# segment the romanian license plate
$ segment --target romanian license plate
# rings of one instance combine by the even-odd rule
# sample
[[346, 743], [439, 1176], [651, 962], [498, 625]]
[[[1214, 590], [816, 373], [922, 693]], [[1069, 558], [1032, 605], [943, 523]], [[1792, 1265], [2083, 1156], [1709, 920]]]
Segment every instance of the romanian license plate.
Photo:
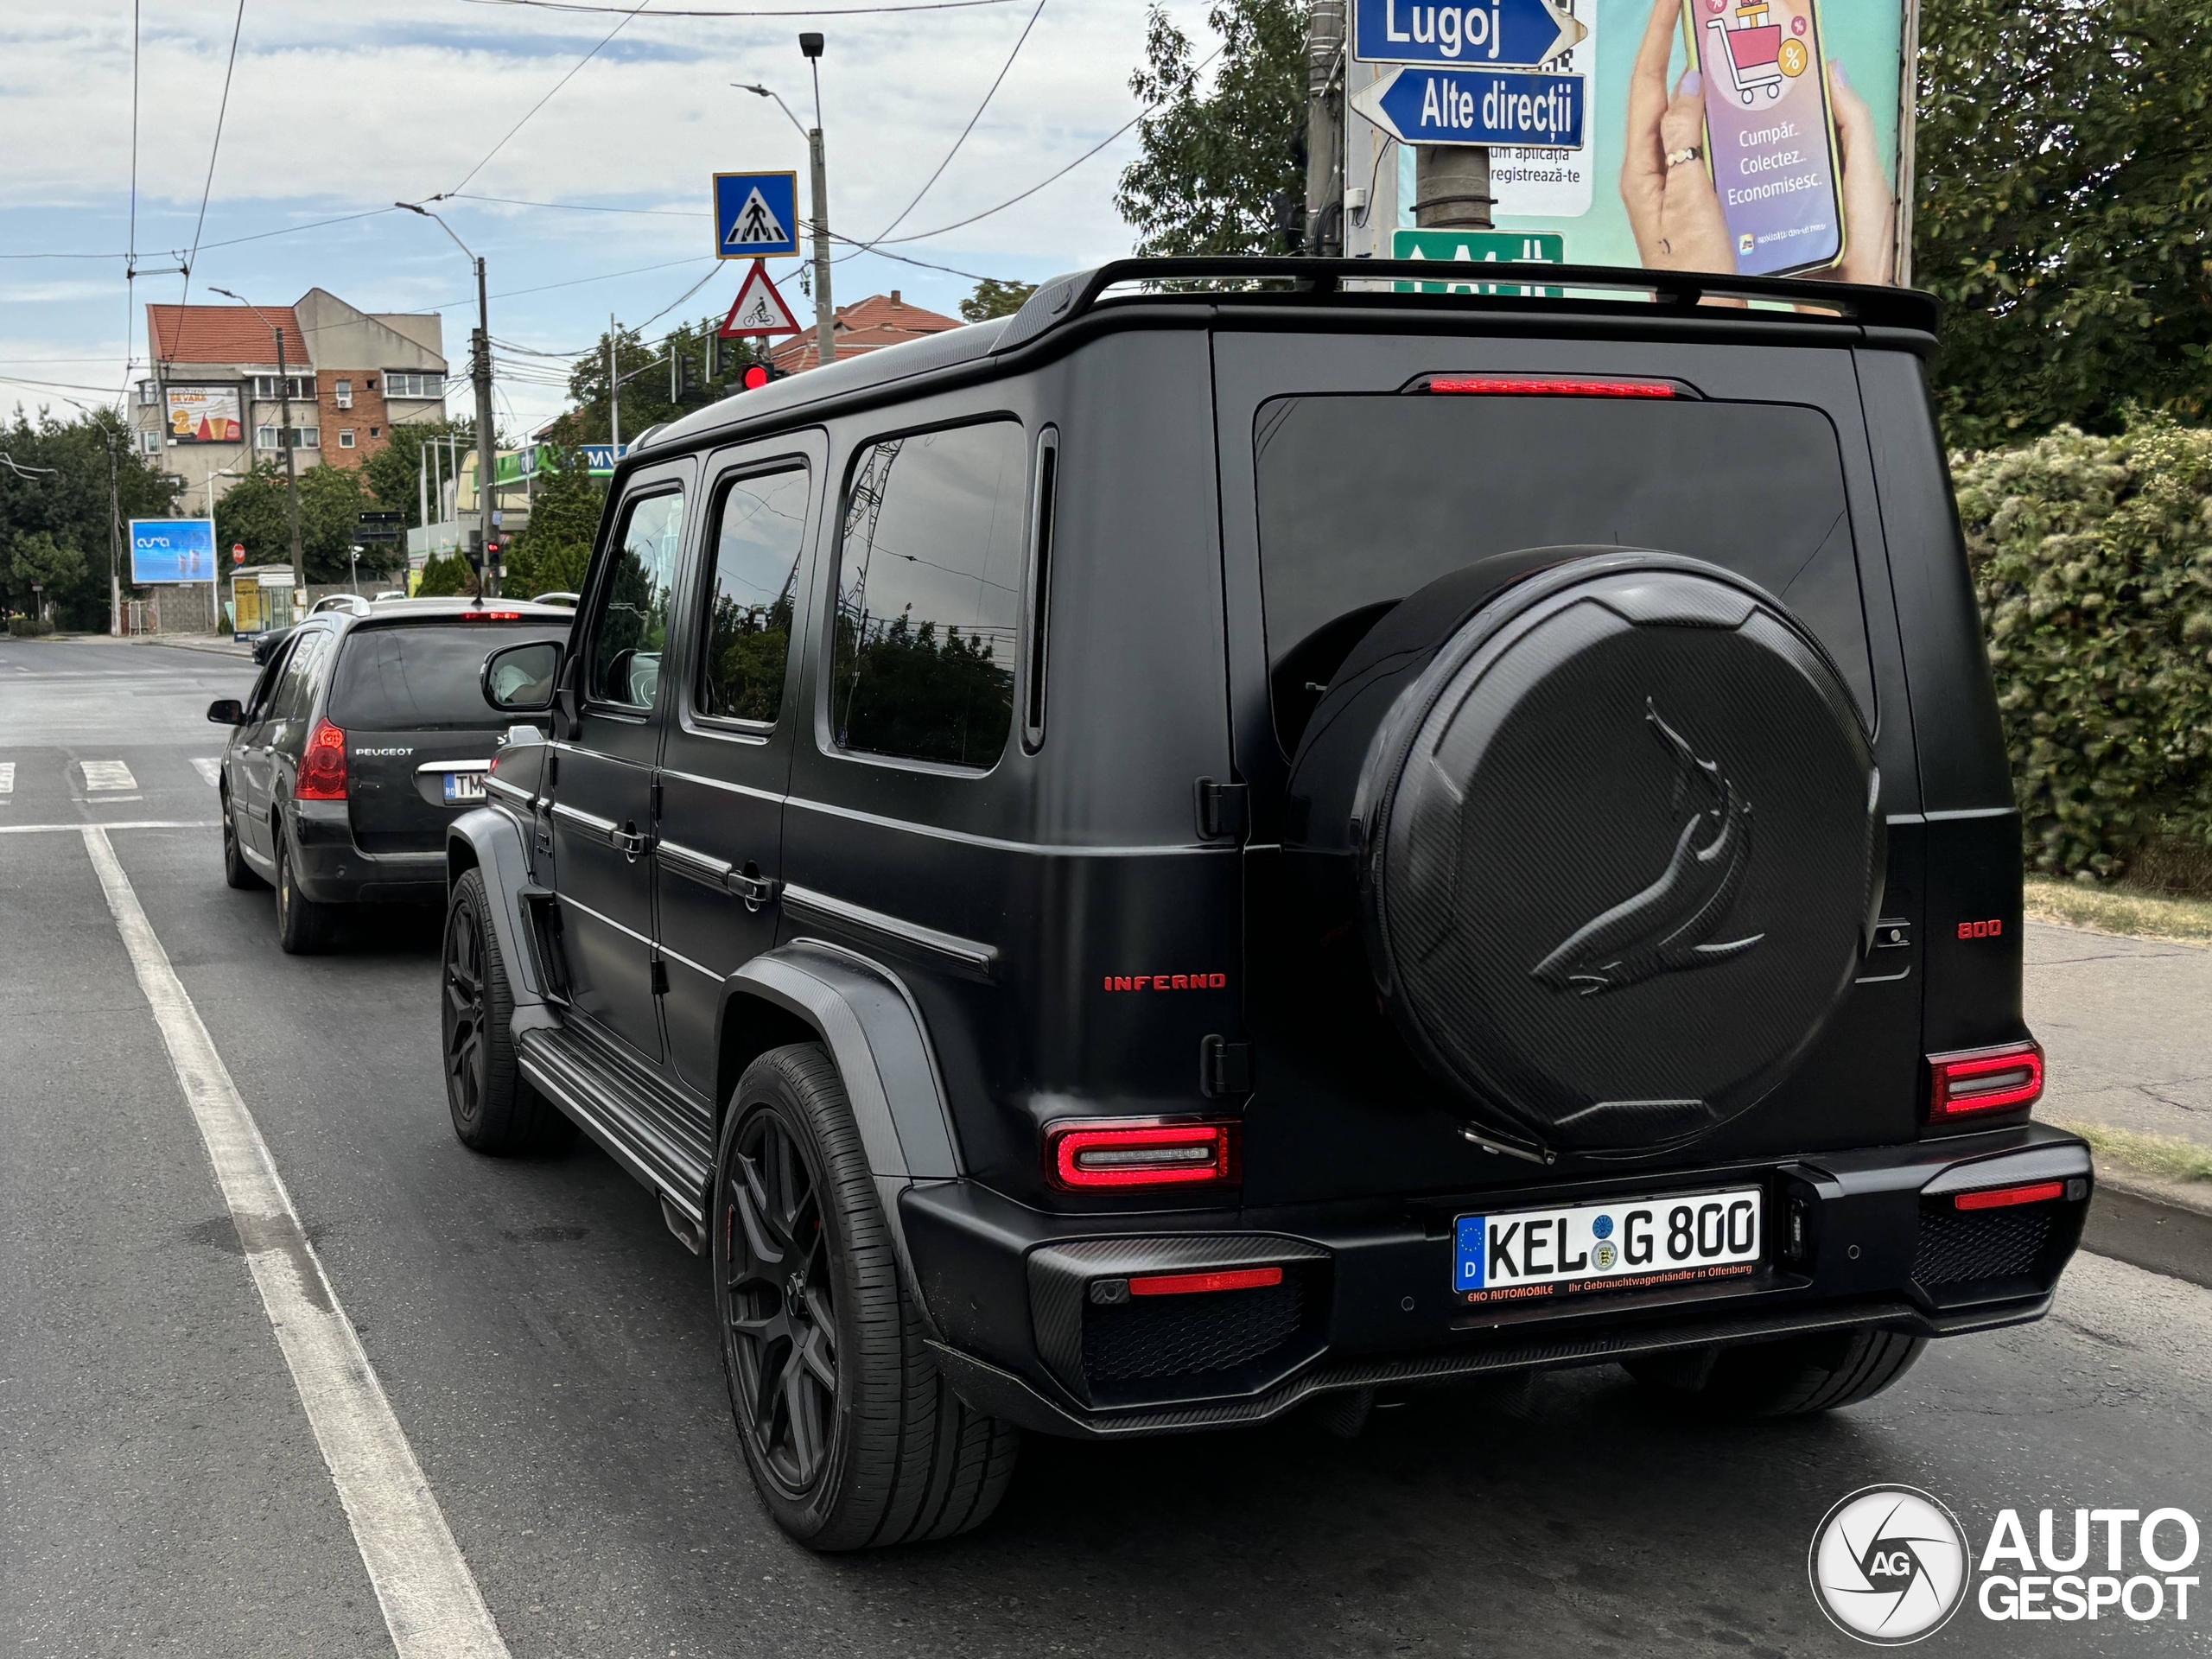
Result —
[[1588, 1203], [1556, 1208], [1459, 1217], [1455, 1222], [1452, 1287], [1455, 1299], [1470, 1306], [1544, 1300], [1601, 1292], [1667, 1288], [1751, 1276], [1762, 1254], [1763, 1191], [1757, 1186], [1694, 1193]]
[[485, 773], [473, 772], [445, 772], [443, 789], [444, 799], [448, 803], [480, 802], [486, 799]]

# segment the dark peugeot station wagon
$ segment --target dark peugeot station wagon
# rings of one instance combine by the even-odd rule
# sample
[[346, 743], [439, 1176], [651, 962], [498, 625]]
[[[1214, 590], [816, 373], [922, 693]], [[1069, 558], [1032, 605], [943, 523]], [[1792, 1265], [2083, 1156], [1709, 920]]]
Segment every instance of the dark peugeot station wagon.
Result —
[[291, 953], [325, 944], [340, 906], [385, 902], [441, 903], [445, 894], [445, 832], [454, 817], [484, 800], [483, 777], [512, 716], [490, 704], [483, 664], [495, 648], [518, 641], [564, 639], [572, 617], [561, 608], [497, 601], [416, 600], [374, 603], [349, 598], [345, 609], [320, 610], [285, 636], [262, 671], [246, 702], [225, 698], [210, 707], [208, 719], [233, 728], [221, 763], [220, 788], [225, 879], [234, 889], [275, 886], [279, 944]]
[[1686, 1409], [1764, 1417], [1845, 1407], [1895, 1382], [1932, 1338], [2037, 1319], [2082, 1230], [2092, 1171], [2081, 1141], [2031, 1121], [2044, 1061], [2021, 1017], [2020, 829], [1923, 368], [1937, 319], [1923, 296], [1777, 282], [1730, 284], [1564, 268], [1522, 296], [1410, 292], [1426, 266], [1205, 260], [1124, 263], [1049, 283], [1018, 314], [784, 381], [649, 434], [622, 467], [570, 644], [517, 645], [490, 659], [506, 707], [551, 721], [499, 752], [486, 807], [453, 823], [443, 1001], [453, 1122], [467, 1145], [506, 1152], [569, 1117], [657, 1194], [672, 1230], [709, 1255], [739, 1439], [765, 1501], [791, 1534], [825, 1549], [939, 1537], [979, 1522], [1006, 1488], [1020, 1430], [1104, 1439], [1262, 1423], [1310, 1402], [1349, 1429], [1380, 1395], [1610, 1361]]

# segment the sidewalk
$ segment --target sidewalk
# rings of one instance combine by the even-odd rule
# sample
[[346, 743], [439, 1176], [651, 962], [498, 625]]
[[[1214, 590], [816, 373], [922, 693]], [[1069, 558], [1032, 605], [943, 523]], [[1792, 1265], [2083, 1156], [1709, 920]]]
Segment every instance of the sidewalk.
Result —
[[117, 637], [105, 633], [56, 633], [44, 637], [59, 644], [159, 646], [216, 654], [238, 659], [251, 660], [251, 645], [236, 643], [229, 636], [180, 634]]

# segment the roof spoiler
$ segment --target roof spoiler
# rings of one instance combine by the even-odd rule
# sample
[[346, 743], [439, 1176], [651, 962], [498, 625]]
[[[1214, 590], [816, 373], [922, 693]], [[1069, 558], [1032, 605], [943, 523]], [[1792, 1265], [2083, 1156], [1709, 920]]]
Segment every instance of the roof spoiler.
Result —
[[[1147, 301], [1402, 308], [1411, 302], [1427, 309], [1442, 302], [1478, 312], [1627, 306], [1684, 310], [1713, 302], [1748, 301], [1765, 303], [1738, 314], [1746, 320], [1834, 321], [1852, 325], [1936, 333], [1940, 309], [1935, 296], [1916, 290], [1789, 279], [1598, 266], [1505, 263], [1470, 265], [1457, 262], [1266, 257], [1129, 258], [1049, 279], [1032, 295], [992, 345], [994, 356], [1023, 346], [1092, 309], [1115, 288], [1135, 284]], [[1484, 284], [1516, 284], [1540, 290], [1533, 294], [1404, 294], [1366, 286], [1375, 282], [1465, 283], [1478, 278]]]

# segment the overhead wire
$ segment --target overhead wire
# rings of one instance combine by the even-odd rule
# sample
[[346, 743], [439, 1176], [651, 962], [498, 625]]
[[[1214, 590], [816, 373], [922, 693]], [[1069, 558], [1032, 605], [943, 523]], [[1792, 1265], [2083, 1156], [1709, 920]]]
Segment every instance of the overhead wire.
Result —
[[[836, 7], [809, 7], [785, 10], [656, 9], [646, 15], [654, 18], [766, 18], [861, 16], [951, 10], [1011, 3], [1014, 0], [908, 0], [904, 3], [876, 4]], [[559, 12], [611, 14], [623, 9], [616, 5], [588, 3], [582, 0], [470, 0], [474, 3], [519, 6]]]
[[462, 189], [530, 120], [634, 19], [648, 4], [650, 0], [639, 0], [639, 3], [627, 11], [617, 24], [551, 87], [451, 190], [430, 198], [435, 200]]
[[183, 261], [182, 286], [180, 304], [188, 302], [192, 266], [195, 264], [226, 118], [228, 98], [234, 73], [237, 51], [241, 34], [245, 0], [238, 0], [218, 118], [190, 255]]
[[1029, 37], [1048, 0], [1039, 0], [998, 73], [942, 161], [910, 201], [874, 240], [881, 243], [911, 213], [945, 171], [983, 115]]

